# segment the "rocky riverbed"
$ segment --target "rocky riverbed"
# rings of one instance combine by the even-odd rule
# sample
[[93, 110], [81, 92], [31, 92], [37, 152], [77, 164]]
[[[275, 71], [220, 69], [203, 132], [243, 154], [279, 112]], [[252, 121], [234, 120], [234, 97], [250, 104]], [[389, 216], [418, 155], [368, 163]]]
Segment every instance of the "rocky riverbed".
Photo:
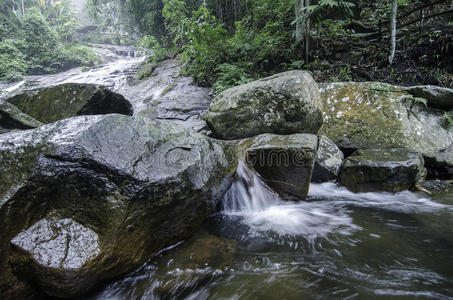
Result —
[[[336, 83], [319, 86], [306, 71], [291, 71], [229, 89], [212, 99], [209, 89], [194, 86], [190, 78], [179, 76], [181, 66], [175, 59], [161, 63], [148, 78], [139, 80], [135, 74], [144, 60], [134, 48], [98, 47], [107, 57], [105, 64], [92, 70], [75, 69], [56, 75], [30, 77], [22, 82], [2, 85], [3, 94], [0, 100], [0, 282], [0, 294], [7, 299], [53, 297], [81, 297], [108, 298], [116, 295], [126, 299], [173, 298], [244, 298], [248, 295], [297, 298], [314, 296], [367, 297], [371, 295], [449, 297], [453, 295], [446, 283], [453, 279], [448, 263], [453, 243], [451, 228], [453, 204], [446, 195], [453, 175], [453, 131], [448, 111], [453, 107], [452, 90], [429, 86], [406, 88], [378, 83]], [[423, 281], [423, 292], [404, 284], [404, 278]], [[381, 248], [382, 271], [378, 259], [370, 256], [372, 247]], [[442, 253], [437, 261], [427, 257], [425, 251]], [[407, 252], [396, 250], [397, 242], [410, 248]], [[420, 232], [419, 236], [410, 241], [409, 232]], [[400, 262], [402, 270], [392, 266], [392, 260]], [[428, 276], [436, 288], [426, 283]], [[110, 281], [125, 277], [109, 286]], [[270, 286], [261, 286], [264, 279]]]

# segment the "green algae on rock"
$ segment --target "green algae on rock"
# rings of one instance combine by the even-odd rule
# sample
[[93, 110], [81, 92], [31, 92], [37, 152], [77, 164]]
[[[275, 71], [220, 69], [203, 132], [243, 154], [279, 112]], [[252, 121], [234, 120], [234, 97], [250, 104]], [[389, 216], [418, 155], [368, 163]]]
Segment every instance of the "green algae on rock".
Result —
[[0, 99], [0, 134], [3, 133], [8, 132], [12, 130], [18, 129], [20, 130], [36, 128], [43, 125], [42, 123], [38, 121], [26, 114], [20, 111], [17, 107], [10, 103]]
[[321, 104], [318, 85], [307, 71], [290, 71], [228, 89], [215, 98], [211, 104], [205, 118], [216, 137], [229, 140], [252, 137], [264, 133], [284, 134], [307, 133], [316, 134], [322, 123]]
[[443, 127], [444, 112], [433, 109], [427, 109], [422, 103], [417, 103], [414, 97], [408, 93], [406, 88], [380, 83], [371, 82], [365, 83], [353, 83], [335, 83], [323, 85], [321, 89], [321, 98], [323, 102], [323, 112], [324, 122], [319, 133], [328, 137], [341, 148], [360, 149], [399, 147], [410, 149], [425, 154], [434, 154], [450, 146], [453, 142], [453, 136], [451, 131]]
[[51, 87], [35, 90], [30, 90], [7, 99], [5, 100], [15, 105], [23, 112], [43, 123], [51, 123], [60, 120], [79, 115], [90, 115], [116, 113], [127, 115], [133, 115], [132, 105], [123, 96], [113, 92], [103, 86], [89, 84], [71, 83], [67, 83]]
[[404, 149], [395, 148], [393, 149], [380, 149], [358, 150], [345, 160], [342, 165], [340, 170], [339, 179], [340, 184], [345, 187], [354, 192], [366, 192], [383, 191], [395, 193], [413, 188], [417, 184], [425, 179], [426, 175], [426, 171], [424, 164], [423, 156], [419, 153]]

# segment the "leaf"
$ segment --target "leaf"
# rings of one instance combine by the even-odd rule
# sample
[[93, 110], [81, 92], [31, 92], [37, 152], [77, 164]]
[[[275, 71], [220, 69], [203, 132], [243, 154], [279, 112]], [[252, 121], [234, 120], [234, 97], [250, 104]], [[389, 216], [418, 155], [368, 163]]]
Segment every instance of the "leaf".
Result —
[[416, 103], [420, 103], [424, 104], [425, 107], [428, 108], [427, 101], [426, 99], [419, 97], [414, 97], [413, 100]]
[[445, 112], [444, 116], [448, 122], [450, 126], [453, 125], [453, 118], [448, 114], [450, 113]]

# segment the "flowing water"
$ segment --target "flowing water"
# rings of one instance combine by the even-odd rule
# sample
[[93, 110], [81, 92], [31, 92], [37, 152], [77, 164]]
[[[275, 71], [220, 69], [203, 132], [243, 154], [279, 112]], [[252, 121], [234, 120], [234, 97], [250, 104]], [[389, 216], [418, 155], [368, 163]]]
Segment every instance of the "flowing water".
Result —
[[210, 217], [200, 232], [193, 238], [163, 251], [151, 262], [129, 276], [106, 287], [91, 299], [338, 299], [453, 299], [453, 195], [447, 194], [430, 197], [406, 191], [398, 194], [380, 193], [355, 194], [332, 183], [312, 184], [308, 202], [290, 203], [283, 201], [268, 188], [255, 173], [241, 163], [236, 180], [224, 199], [218, 213]]

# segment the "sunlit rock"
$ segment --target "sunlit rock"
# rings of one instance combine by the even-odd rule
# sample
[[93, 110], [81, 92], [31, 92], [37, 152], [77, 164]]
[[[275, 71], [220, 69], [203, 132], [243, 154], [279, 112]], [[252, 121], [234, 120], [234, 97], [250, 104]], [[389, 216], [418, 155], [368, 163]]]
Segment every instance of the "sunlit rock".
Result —
[[340, 170], [339, 179], [340, 184], [354, 192], [371, 192], [375, 191], [398, 192], [413, 188], [417, 184], [425, 179], [426, 175], [426, 171], [424, 164], [423, 156], [419, 153], [404, 149], [372, 149], [368, 150], [358, 150], [345, 160], [342, 165]]
[[316, 134], [322, 123], [321, 104], [318, 85], [307, 71], [290, 71], [228, 89], [214, 99], [205, 118], [216, 137], [223, 139], [235, 139], [251, 137], [265, 133], [284, 134], [307, 133]]

